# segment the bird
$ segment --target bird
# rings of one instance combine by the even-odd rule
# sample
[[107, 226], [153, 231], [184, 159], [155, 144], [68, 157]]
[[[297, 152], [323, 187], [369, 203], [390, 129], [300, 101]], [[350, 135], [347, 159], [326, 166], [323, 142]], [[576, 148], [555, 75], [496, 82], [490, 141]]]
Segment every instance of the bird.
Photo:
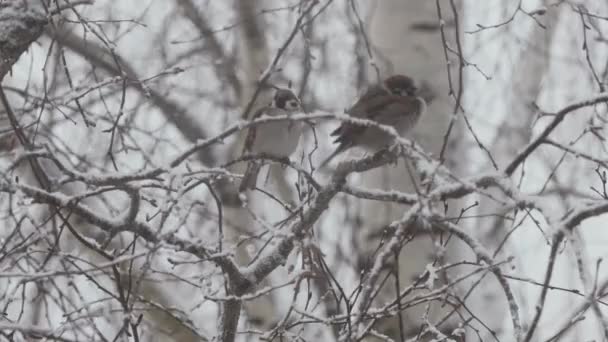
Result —
[[[407, 134], [417, 123], [426, 110], [426, 102], [420, 95], [413, 79], [407, 76], [398, 74], [386, 78], [382, 83], [373, 85], [359, 98], [354, 105], [345, 112], [355, 118], [367, 119], [375, 121], [380, 124], [392, 126], [400, 134]], [[338, 145], [335, 151], [321, 163], [319, 167], [324, 167], [335, 157], [341, 153], [355, 146], [362, 147], [369, 150], [378, 150], [386, 147], [394, 141], [393, 137], [379, 128], [346, 122], [342, 122], [340, 126], [329, 134]]]
[[[254, 154], [258, 154], [262, 153], [282, 158], [287, 158], [294, 152], [298, 145], [300, 137], [304, 127], [304, 123], [300, 121], [276, 121], [257, 125], [250, 128], [246, 139], [244, 152], [250, 152]], [[272, 102], [268, 106], [263, 107], [254, 114], [253, 119], [257, 118], [263, 115], [272, 116], [290, 115], [302, 112], [301, 102], [298, 98], [291, 90], [287, 89], [278, 88], [275, 92]], [[241, 193], [255, 188], [259, 172], [262, 166], [261, 162], [253, 160], [249, 163], [241, 182], [239, 189]]]

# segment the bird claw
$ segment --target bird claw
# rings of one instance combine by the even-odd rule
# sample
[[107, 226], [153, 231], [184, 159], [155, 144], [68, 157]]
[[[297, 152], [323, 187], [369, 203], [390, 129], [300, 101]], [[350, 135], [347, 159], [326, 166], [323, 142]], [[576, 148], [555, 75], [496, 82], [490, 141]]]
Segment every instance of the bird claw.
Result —
[[392, 159], [388, 164], [389, 165], [395, 167], [398, 165], [398, 159], [396, 158]]
[[389, 146], [388, 145], [388, 150], [392, 153], [397, 154], [395, 155], [400, 155], [404, 153], [404, 147], [399, 143], [395, 142], [395, 143]]
[[283, 169], [286, 169], [291, 163], [290, 159], [287, 157], [284, 157], [280, 158], [280, 164]]
[[[397, 143], [390, 145], [385, 148], [386, 151], [394, 156], [398, 156], [403, 154], [403, 146], [398, 143]], [[392, 158], [392, 160], [388, 164], [392, 166], [397, 166], [398, 162], [398, 158]]]
[[424, 173], [420, 175], [420, 183], [422, 187], [426, 187], [432, 184], [433, 178], [428, 175], [425, 173]]

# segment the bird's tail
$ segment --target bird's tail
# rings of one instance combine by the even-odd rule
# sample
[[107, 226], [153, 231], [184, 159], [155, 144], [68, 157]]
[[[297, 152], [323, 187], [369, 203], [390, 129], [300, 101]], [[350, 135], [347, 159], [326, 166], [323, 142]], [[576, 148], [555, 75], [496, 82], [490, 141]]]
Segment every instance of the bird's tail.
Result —
[[244, 192], [247, 190], [251, 190], [255, 189], [258, 175], [262, 165], [256, 162], [252, 162], [248, 164], [248, 165], [239, 187], [239, 192]]
[[328, 164], [331, 161], [338, 155], [346, 150], [351, 147], [348, 145], [340, 145], [337, 149], [324, 160], [321, 163], [318, 168], [319, 169], [325, 168]]

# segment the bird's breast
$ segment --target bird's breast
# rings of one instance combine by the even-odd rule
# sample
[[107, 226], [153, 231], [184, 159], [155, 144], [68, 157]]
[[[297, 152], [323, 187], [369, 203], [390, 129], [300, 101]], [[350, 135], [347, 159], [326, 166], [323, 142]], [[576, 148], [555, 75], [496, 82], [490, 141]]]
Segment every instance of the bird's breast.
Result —
[[425, 100], [421, 97], [418, 97], [416, 98], [418, 102], [420, 107], [418, 117], [419, 117], [425, 114], [427, 109], [427, 105]]
[[302, 122], [282, 121], [279, 122], [273, 122], [263, 125], [257, 126], [256, 137], [254, 144], [253, 152], [258, 153], [266, 153], [278, 156], [287, 157], [293, 153], [297, 147], [302, 129]]

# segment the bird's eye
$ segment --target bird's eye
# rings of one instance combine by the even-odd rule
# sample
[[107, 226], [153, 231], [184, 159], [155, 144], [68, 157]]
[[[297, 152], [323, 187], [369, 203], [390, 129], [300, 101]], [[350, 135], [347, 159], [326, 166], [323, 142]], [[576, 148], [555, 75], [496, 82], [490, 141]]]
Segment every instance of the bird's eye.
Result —
[[401, 93], [403, 93], [401, 88], [398, 88], [394, 87], [396, 88], [391, 88], [390, 91], [393, 95], [404, 95]]
[[395, 88], [393, 91], [393, 93], [398, 95], [401, 96], [407, 96], [408, 94], [407, 90], [404, 88]]
[[294, 100], [290, 100], [289, 102], [288, 100], [288, 106], [286, 106], [290, 109], [297, 109], [299, 106], [298, 102]]
[[407, 88], [402, 88], [396, 89], [396, 91], [395, 93], [401, 96], [415, 96], [416, 92], [417, 92], [417, 88], [413, 87], [409, 87]]

